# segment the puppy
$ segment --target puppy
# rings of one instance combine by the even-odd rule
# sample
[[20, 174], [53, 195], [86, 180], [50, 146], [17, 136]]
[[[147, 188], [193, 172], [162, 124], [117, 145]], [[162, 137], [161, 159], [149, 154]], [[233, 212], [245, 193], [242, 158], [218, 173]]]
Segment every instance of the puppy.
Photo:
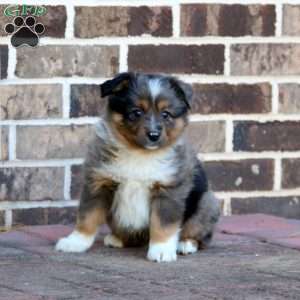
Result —
[[208, 187], [206, 175], [200, 163], [186, 141], [184, 132], [188, 122], [188, 112], [191, 106], [192, 96], [191, 86], [171, 76], [152, 75], [132, 73], [122, 73], [113, 79], [105, 82], [101, 85], [101, 97], [109, 96], [105, 115], [102, 121], [97, 124], [94, 140], [89, 146], [84, 166], [84, 184], [79, 207], [76, 228], [69, 236], [59, 240], [55, 249], [66, 252], [83, 252], [90, 248], [94, 242], [98, 227], [106, 222], [111, 229], [111, 233], [104, 238], [104, 245], [117, 248], [149, 244], [147, 258], [152, 261], [161, 262], [176, 261], [177, 253], [184, 254], [193, 253], [208, 244], [212, 237], [214, 228], [219, 216], [218, 202]]

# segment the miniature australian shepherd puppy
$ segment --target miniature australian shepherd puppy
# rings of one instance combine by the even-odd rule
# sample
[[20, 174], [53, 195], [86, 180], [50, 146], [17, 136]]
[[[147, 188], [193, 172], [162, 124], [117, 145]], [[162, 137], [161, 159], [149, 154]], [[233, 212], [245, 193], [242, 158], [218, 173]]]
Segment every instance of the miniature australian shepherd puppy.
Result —
[[218, 202], [208, 187], [206, 175], [199, 161], [185, 138], [185, 129], [188, 123], [188, 112], [191, 106], [192, 96], [192, 87], [172, 76], [152, 75], [133, 73], [121, 73], [113, 79], [105, 82], [101, 85], [102, 98], [108, 96], [108, 102], [105, 115], [102, 121], [97, 124], [93, 141], [89, 145], [84, 167], [84, 182], [77, 219], [76, 229], [68, 236], [59, 240], [55, 249], [66, 252], [84, 252], [91, 247], [95, 239], [98, 227], [107, 222], [112, 232], [104, 238], [104, 245], [111, 247], [122, 247], [148, 245], [147, 258], [152, 261], [161, 262], [176, 261], [177, 253], [184, 254], [193, 253], [207, 244], [211, 240], [214, 228], [219, 216], [219, 207]]

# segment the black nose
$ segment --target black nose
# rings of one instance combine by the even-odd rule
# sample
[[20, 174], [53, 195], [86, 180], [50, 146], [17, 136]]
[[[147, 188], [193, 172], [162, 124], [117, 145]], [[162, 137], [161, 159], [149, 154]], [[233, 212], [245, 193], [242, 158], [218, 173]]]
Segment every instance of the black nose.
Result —
[[156, 131], [151, 131], [147, 133], [148, 137], [151, 142], [157, 142], [159, 140], [160, 136], [160, 132]]

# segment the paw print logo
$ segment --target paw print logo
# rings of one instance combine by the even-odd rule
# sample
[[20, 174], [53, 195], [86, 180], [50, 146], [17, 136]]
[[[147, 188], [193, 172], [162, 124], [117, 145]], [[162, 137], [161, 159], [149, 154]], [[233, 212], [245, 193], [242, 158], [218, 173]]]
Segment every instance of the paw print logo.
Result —
[[43, 24], [41, 23], [36, 23], [35, 17], [29, 16], [25, 18], [25, 21], [23, 17], [17, 16], [19, 17], [14, 18], [13, 23], [10, 23], [6, 24], [5, 29], [4, 27], [6, 33], [11, 34], [12, 34], [11, 39], [11, 43], [14, 47], [18, 47], [22, 45], [27, 45], [33, 47], [34, 47], [38, 44], [39, 40], [39, 35], [40, 35], [44, 32], [45, 28]]

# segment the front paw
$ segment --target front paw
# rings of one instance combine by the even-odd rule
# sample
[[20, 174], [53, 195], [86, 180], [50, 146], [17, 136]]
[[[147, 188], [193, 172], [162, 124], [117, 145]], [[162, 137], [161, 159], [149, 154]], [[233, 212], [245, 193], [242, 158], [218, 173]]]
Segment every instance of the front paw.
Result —
[[80, 252], [84, 252], [89, 249], [92, 245], [94, 241], [94, 236], [87, 236], [77, 231], [73, 231], [70, 235], [64, 238], [61, 238], [57, 243], [55, 247], [56, 251], [69, 252], [75, 252], [79, 253]]
[[176, 261], [177, 257], [176, 250], [176, 244], [174, 245], [175, 244], [168, 242], [164, 242], [166, 243], [157, 243], [153, 244], [153, 243], [150, 244], [149, 249], [147, 255], [148, 260], [158, 262], [167, 262]]

